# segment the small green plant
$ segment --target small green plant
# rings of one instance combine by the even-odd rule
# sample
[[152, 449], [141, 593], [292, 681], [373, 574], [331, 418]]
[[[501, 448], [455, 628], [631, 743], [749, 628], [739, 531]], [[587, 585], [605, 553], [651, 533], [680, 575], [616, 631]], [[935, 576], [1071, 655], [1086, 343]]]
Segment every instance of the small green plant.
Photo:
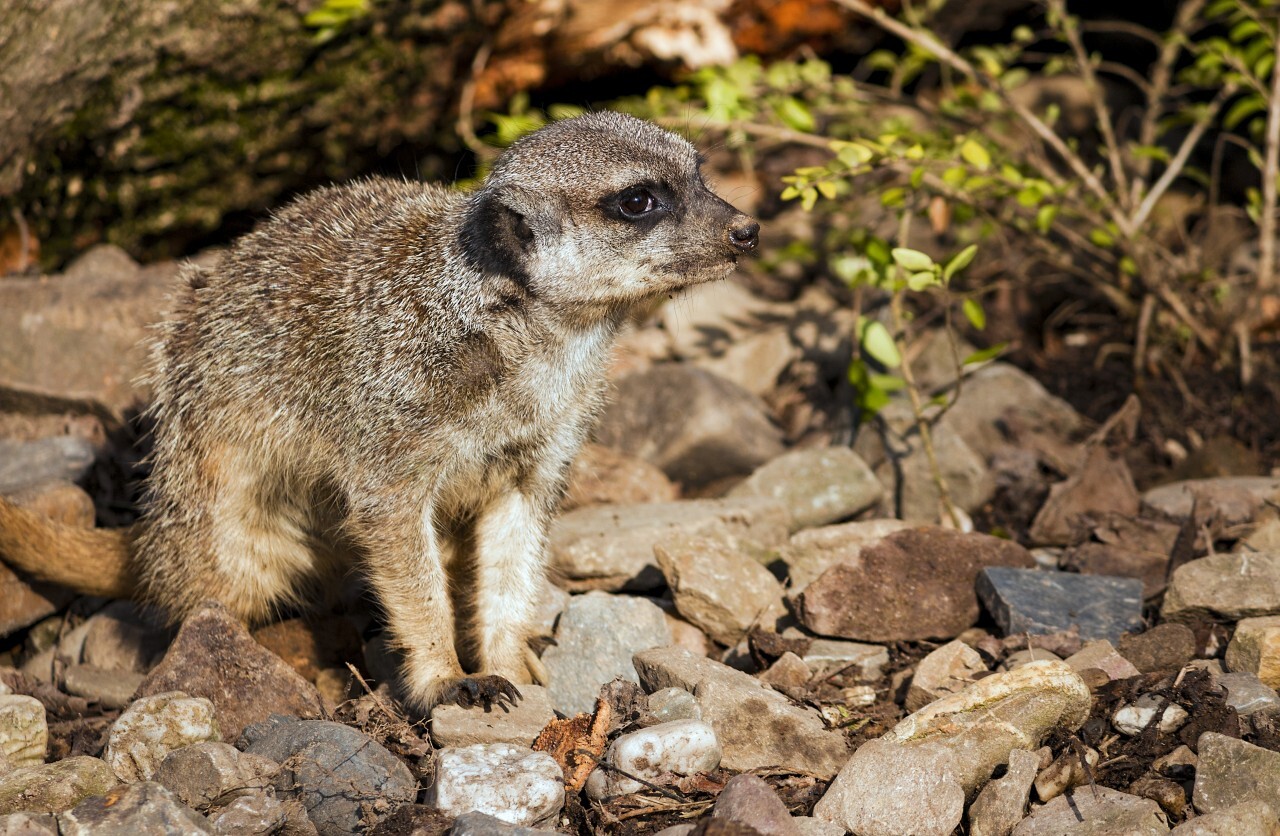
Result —
[[332, 40], [352, 23], [364, 17], [369, 13], [371, 0], [325, 0], [322, 4], [305, 15], [302, 22], [309, 28], [315, 30], [314, 38], [317, 43], [322, 44]]

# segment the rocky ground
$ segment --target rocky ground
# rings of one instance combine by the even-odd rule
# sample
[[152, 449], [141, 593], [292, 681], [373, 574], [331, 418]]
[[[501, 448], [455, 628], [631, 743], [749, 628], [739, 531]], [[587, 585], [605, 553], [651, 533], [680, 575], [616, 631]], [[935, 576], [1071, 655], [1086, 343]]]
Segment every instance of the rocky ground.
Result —
[[[854, 316], [837, 291], [814, 286], [778, 302], [731, 280], [671, 303], [626, 335], [614, 369], [616, 396], [578, 464], [550, 545], [554, 576], [543, 597], [545, 687], [529, 686], [511, 710], [443, 706], [425, 723], [402, 713], [390, 685], [396, 664], [357, 589], [337, 612], [301, 614], [251, 632], [213, 603], [168, 633], [128, 602], [73, 597], [0, 570], [0, 834], [161, 833], [286, 834], [716, 833], [727, 834], [1277, 834], [1280, 822], [1280, 477], [1231, 474], [1230, 455], [1184, 448], [1181, 480], [1138, 490], [1125, 459], [1137, 427], [1137, 401], [1092, 424], [1018, 368], [997, 361], [967, 375], [955, 403], [934, 425], [933, 438], [961, 527], [945, 512], [906, 405], [893, 403], [876, 422], [855, 426], [844, 381]], [[120, 524], [133, 519], [141, 441], [131, 412], [147, 395], [133, 384], [144, 326], [160, 315], [173, 264], [140, 268], [117, 250], [97, 248], [59, 277], [0, 280], [0, 493], [75, 525]], [[937, 334], [916, 344], [916, 372], [930, 392], [954, 389], [947, 340]]]

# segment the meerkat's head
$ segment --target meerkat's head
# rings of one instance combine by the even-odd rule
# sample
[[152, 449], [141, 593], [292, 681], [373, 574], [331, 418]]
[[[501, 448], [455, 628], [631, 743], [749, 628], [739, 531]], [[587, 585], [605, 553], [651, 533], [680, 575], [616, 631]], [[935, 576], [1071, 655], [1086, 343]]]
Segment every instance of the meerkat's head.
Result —
[[550, 125], [521, 139], [500, 156], [482, 188], [471, 196], [461, 240], [468, 259], [485, 273], [504, 275], [522, 286], [529, 295], [569, 308], [614, 308], [729, 275], [738, 257], [757, 248], [759, 225], [712, 192], [701, 179], [699, 154], [689, 142], [651, 123], [613, 112], [597, 112]]

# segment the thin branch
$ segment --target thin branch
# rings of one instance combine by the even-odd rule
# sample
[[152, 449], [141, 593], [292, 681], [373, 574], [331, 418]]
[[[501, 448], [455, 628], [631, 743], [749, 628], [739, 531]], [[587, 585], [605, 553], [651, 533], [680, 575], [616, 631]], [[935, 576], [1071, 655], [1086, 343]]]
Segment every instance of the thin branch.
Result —
[[[1271, 290], [1275, 282], [1276, 261], [1276, 219], [1277, 177], [1280, 173], [1280, 65], [1273, 64], [1271, 93], [1268, 99], [1268, 116], [1266, 128], [1265, 160], [1262, 175], [1262, 203], [1259, 227], [1261, 239], [1261, 249], [1258, 282], [1259, 289]], [[1280, 34], [1273, 34], [1276, 60], [1280, 63]]]
[[[1152, 146], [1156, 143], [1160, 115], [1163, 111], [1162, 103], [1168, 93], [1177, 59], [1182, 51], [1185, 39], [1204, 5], [1206, 0], [1189, 0], [1181, 4], [1175, 17], [1170, 37], [1156, 42], [1160, 52], [1150, 71], [1151, 78], [1145, 111], [1139, 130], [1139, 145]], [[1134, 182], [1134, 188], [1145, 187], [1152, 163], [1151, 159], [1145, 158], [1138, 161], [1138, 176]], [[1134, 199], [1138, 196], [1135, 190]]]

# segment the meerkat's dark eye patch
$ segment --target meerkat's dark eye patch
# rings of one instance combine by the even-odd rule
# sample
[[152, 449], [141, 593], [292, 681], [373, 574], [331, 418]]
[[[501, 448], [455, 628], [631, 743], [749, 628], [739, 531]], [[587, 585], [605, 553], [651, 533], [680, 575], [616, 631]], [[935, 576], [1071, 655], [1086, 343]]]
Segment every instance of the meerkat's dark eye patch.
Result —
[[610, 194], [601, 199], [598, 206], [609, 217], [647, 228], [657, 223], [661, 217], [671, 211], [675, 202], [670, 189], [656, 182], [647, 182], [634, 185], [615, 193]]

